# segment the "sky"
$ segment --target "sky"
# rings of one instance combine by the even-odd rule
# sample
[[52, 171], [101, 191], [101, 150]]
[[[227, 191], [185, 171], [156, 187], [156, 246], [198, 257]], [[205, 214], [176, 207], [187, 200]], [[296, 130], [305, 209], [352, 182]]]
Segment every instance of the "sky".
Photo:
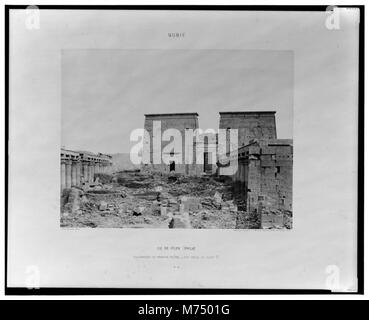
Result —
[[199, 125], [203, 130], [210, 128], [217, 129], [219, 124], [219, 111], [276, 111], [277, 129], [277, 138], [293, 138], [293, 52], [286, 50], [144, 50], [94, 49], [78, 50], [62, 50], [62, 145], [70, 149], [89, 150], [96, 152], [119, 153], [128, 153], [134, 144], [129, 141], [131, 131], [144, 126], [144, 114], [149, 113], [195, 112], [199, 113]]

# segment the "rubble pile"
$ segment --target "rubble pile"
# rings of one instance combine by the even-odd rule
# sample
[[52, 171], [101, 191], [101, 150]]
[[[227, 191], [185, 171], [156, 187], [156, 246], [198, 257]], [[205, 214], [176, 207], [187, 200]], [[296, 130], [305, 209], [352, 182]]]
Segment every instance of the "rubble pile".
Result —
[[[123, 171], [110, 175], [95, 175], [94, 183], [86, 185], [81, 188], [72, 187], [63, 191], [61, 198], [61, 226], [66, 227], [80, 227], [149, 228], [180, 228], [213, 229], [260, 228], [260, 218], [254, 214], [247, 214], [244, 203], [239, 199], [234, 199], [232, 185], [226, 181], [221, 181], [208, 176], [202, 177], [194, 177], [172, 176], [157, 174], [150, 174], [136, 171], [130, 172]], [[292, 220], [291, 215], [289, 221], [287, 218], [283, 220], [285, 224]]]

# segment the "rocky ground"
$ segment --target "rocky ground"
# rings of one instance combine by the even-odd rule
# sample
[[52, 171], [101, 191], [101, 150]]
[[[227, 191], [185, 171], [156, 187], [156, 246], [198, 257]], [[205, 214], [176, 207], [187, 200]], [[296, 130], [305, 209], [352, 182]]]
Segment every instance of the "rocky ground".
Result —
[[[87, 227], [140, 228], [184, 228], [207, 229], [232, 229], [243, 228], [253, 229], [260, 228], [260, 218], [255, 214], [247, 214], [245, 208], [242, 197], [234, 197], [233, 189], [231, 184], [209, 176], [199, 177], [163, 176], [159, 174], [150, 175], [135, 171], [130, 172], [119, 172], [112, 175], [98, 174], [93, 185], [84, 186], [80, 188], [65, 189], [61, 197], [61, 227]], [[284, 228], [290, 228], [292, 219], [285, 213]]]

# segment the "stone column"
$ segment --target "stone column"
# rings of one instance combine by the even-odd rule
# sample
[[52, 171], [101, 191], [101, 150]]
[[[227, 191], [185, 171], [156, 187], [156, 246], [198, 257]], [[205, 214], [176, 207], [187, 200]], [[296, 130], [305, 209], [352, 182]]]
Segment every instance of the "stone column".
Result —
[[87, 172], [86, 170], [87, 174], [87, 178], [86, 182], [90, 182], [91, 173], [90, 166], [90, 162], [87, 162]]
[[66, 160], [66, 178], [65, 187], [67, 188], [71, 188], [72, 182], [72, 161], [70, 160]]
[[72, 179], [71, 177], [72, 181], [72, 183], [71, 181], [72, 186], [76, 186], [77, 184], [77, 163], [74, 159], [72, 162], [72, 173], [71, 171]]
[[249, 194], [250, 201], [249, 203], [251, 212], [256, 210], [258, 207], [258, 196], [260, 195], [261, 179], [261, 173], [260, 160], [256, 159], [252, 159], [250, 162], [249, 167], [249, 176], [252, 177], [248, 182], [249, 188], [251, 191]]
[[240, 168], [240, 190], [243, 191], [244, 189], [244, 173], [245, 169], [244, 162], [242, 161], [239, 162]]
[[83, 170], [84, 182], [87, 182], [85, 183], [89, 182], [89, 168], [88, 163], [87, 161], [83, 161]]
[[239, 183], [241, 183], [242, 167], [241, 162], [240, 164], [240, 160], [238, 160], [238, 172], [237, 170], [238, 175], [237, 179]]
[[242, 165], [240, 161], [238, 161], [238, 183], [239, 191], [243, 190], [242, 189]]
[[81, 163], [79, 160], [76, 164], [76, 185], [79, 186], [81, 185]]
[[60, 184], [61, 182], [61, 190], [63, 190], [66, 186], [66, 164], [65, 160], [61, 160], [61, 176], [60, 180], [61, 178]]
[[89, 182], [92, 183], [93, 181], [93, 164], [91, 161], [89, 164]]
[[93, 162], [92, 165], [92, 174], [93, 172], [92, 177], [94, 183], [95, 180], [96, 166], [96, 162]]

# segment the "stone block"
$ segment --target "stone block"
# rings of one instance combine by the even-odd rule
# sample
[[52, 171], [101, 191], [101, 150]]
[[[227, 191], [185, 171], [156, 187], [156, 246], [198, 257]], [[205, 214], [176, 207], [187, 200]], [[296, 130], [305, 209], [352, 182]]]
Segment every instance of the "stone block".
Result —
[[274, 228], [283, 228], [284, 224], [284, 219], [283, 214], [269, 214], [263, 213], [261, 216], [261, 226], [263, 229]]
[[267, 154], [274, 155], [276, 153], [275, 148], [276, 147], [264, 146], [261, 149], [261, 153], [263, 154]]
[[174, 215], [173, 216], [170, 221], [168, 227], [171, 228], [177, 228], [188, 229], [192, 228], [191, 225], [188, 213], [178, 213]]

